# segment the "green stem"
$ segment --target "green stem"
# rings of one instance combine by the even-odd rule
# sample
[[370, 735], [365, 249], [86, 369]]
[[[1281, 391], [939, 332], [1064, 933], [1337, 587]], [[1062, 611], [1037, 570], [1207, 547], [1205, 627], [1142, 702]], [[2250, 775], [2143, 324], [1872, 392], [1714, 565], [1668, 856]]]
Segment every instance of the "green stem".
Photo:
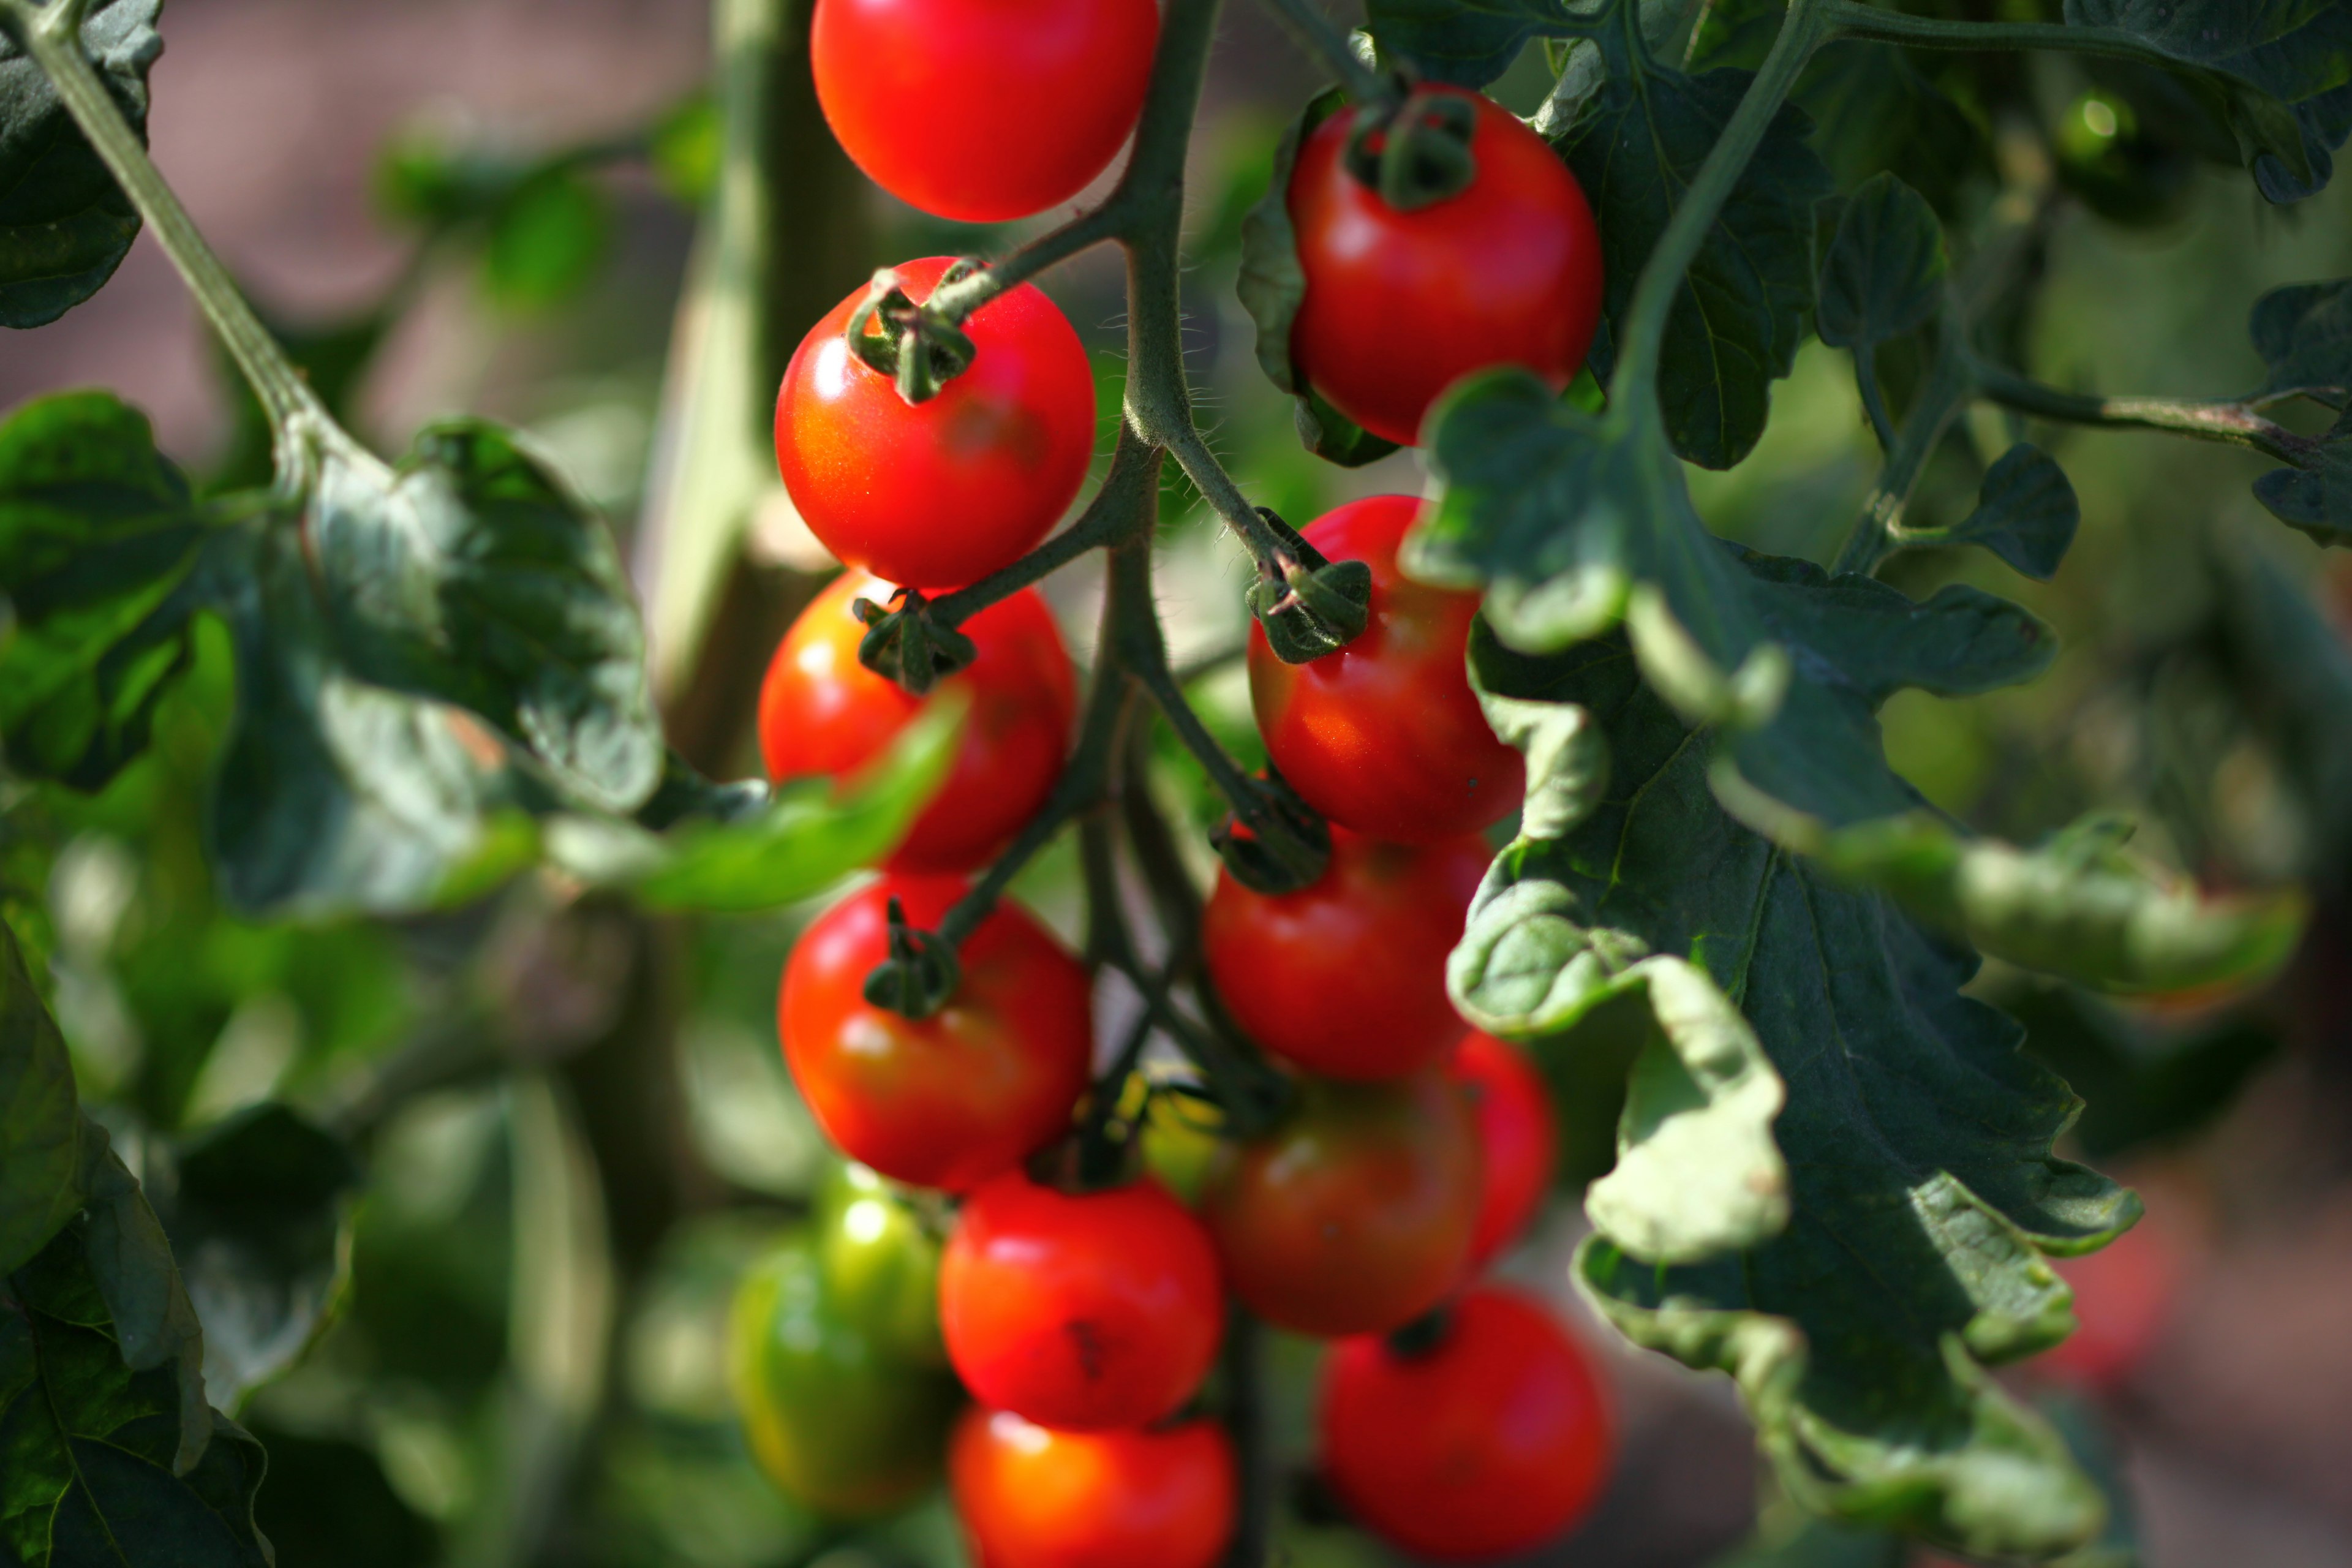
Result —
[[1891, 453], [1896, 444], [1897, 437], [1877, 374], [1875, 357], [1878, 343], [1866, 341], [1855, 344], [1852, 352], [1857, 387], [1867, 416], [1883, 452]]
[[2130, 60], [2169, 70], [2180, 68], [2185, 62], [2156, 47], [2143, 36], [2119, 28], [2051, 23], [1957, 21], [1885, 9], [1855, 0], [1827, 0], [1826, 19], [1837, 37], [1934, 48], [1977, 51], [2049, 50], [2093, 54]]
[[[1708, 234], [1816, 47], [1828, 37], [1830, 9], [1838, 0], [1791, 0], [1777, 37], [1734, 114], [1686, 191], [1641, 273], [1621, 333], [1623, 350], [1609, 387], [1612, 405], [1629, 405], [1636, 389], [1652, 399], [1664, 335], [1675, 299]], [[1639, 5], [1623, 6], [1638, 48]]]
[[955, 322], [961, 322], [992, 300], [1065, 260], [1121, 234], [1128, 210], [1120, 198], [1124, 185], [1101, 205], [1034, 239], [965, 278], [935, 290], [925, 303]]
[[151, 229], [248, 382], [273, 426], [277, 465], [280, 485], [293, 486], [308, 460], [304, 439], [340, 436], [327, 412], [285, 353], [259, 321], [152, 162], [84, 53], [79, 37], [86, 0], [59, 0], [37, 9], [24, 0], [0, 0], [0, 13], [47, 77], [70, 115]]
[[1947, 332], [1930, 366], [1928, 378], [1888, 455], [1861, 515], [1832, 565], [1833, 572], [1869, 574], [1897, 549], [1903, 511], [1939, 440], [1968, 398], [1973, 385], [1967, 353]]
[[1337, 27], [1312, 0], [1267, 0], [1268, 8], [1299, 47], [1331, 68], [1351, 100], [1360, 105], [1391, 103], [1397, 97], [1389, 82], [1358, 55], [1346, 34]]
[[2110, 397], [2066, 392], [1982, 361], [1970, 362], [1978, 388], [1987, 397], [2017, 411], [2056, 421], [2108, 427], [2158, 430], [2248, 447], [2283, 462], [2302, 466], [2322, 443], [2284, 427], [2257, 411], [2267, 399], [2198, 400], [2137, 396]]
[[1075, 523], [1016, 562], [977, 582], [929, 601], [927, 612], [936, 626], [951, 629], [990, 606], [1036, 583], [1093, 550], [1139, 537], [1148, 542], [1157, 521], [1159, 454], [1122, 424], [1115, 446], [1111, 466], [1099, 490]]
[[1230, 1308], [1222, 1358], [1224, 1421], [1234, 1447], [1240, 1490], [1237, 1528], [1223, 1561], [1223, 1568], [1263, 1568], [1272, 1558], [1271, 1523], [1276, 1466], [1264, 1392], [1265, 1383], [1261, 1328], [1255, 1317], [1236, 1301]]

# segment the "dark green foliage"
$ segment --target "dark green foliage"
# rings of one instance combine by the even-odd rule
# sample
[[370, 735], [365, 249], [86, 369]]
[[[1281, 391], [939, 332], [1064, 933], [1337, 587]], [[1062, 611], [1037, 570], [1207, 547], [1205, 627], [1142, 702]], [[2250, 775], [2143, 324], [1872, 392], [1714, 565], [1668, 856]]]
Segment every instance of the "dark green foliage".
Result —
[[2179, 1142], [2223, 1116], [2252, 1075], [2273, 1058], [2284, 1044], [2279, 1029], [2256, 1017], [2236, 1016], [2166, 1030], [2129, 1016], [2093, 997], [2063, 986], [2012, 995], [2004, 1004], [2028, 1030], [2028, 1052], [2064, 1077], [2087, 1103], [2073, 1136], [2086, 1156], [2105, 1160], [2152, 1144]]

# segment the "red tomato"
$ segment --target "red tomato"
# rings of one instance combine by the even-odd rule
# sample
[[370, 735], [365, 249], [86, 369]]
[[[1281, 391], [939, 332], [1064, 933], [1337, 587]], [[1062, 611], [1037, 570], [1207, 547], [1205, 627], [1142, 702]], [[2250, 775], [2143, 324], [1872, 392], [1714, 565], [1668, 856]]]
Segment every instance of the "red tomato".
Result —
[[1603, 282], [1600, 240], [1583, 193], [1558, 153], [1517, 119], [1486, 99], [1453, 89], [1429, 89], [1474, 99], [1477, 116], [1470, 149], [1477, 171], [1465, 191], [1412, 211], [1397, 211], [1347, 170], [1343, 155], [1352, 115], [1334, 113], [1300, 147], [1287, 197], [1306, 286], [1290, 340], [1296, 363], [1314, 387], [1359, 426], [1392, 442], [1412, 444], [1430, 405], [1458, 377], [1497, 363], [1522, 364], [1560, 389], [1582, 363], [1600, 319]]
[[1434, 1068], [1373, 1085], [1303, 1079], [1297, 1107], [1271, 1134], [1252, 1142], [1223, 1144], [1215, 1157], [1199, 1205], [1234, 1290], [1255, 1312], [1280, 1328], [1323, 1336], [1385, 1332], [1427, 1313], [1460, 1281], [1480, 1204], [1481, 1163], [1474, 1113], [1461, 1087]]
[[1535, 1065], [1518, 1047], [1475, 1031], [1461, 1042], [1450, 1066], [1453, 1076], [1472, 1090], [1484, 1159], [1481, 1205], [1469, 1254], [1473, 1269], [1494, 1258], [1517, 1238], [1540, 1207], [1553, 1174], [1558, 1136], [1547, 1086]]
[[1258, 894], [1221, 871], [1202, 924], [1203, 954], [1211, 978], [1235, 1020], [1259, 1044], [1306, 1068], [1333, 1078], [1368, 1079], [1398, 1076], [1434, 1063], [1459, 1038], [1463, 1026], [1445, 992], [1445, 958], [1462, 934], [1469, 904], [1493, 855], [1482, 837], [1471, 833], [1426, 846], [1391, 845], [1334, 827], [1330, 860], [1321, 879], [1303, 890], [1283, 895]]
[[1223, 1329], [1223, 1307], [1215, 1255], [1200, 1223], [1152, 1179], [1087, 1194], [1065, 1194], [1014, 1169], [977, 1188], [964, 1203], [943, 1255], [940, 1281], [940, 1320], [951, 1363], [981, 1401], [1060, 1430], [1098, 1430], [1148, 1424], [1168, 1415], [1193, 1394], [1214, 1361]]
[[1524, 760], [1492, 733], [1467, 680], [1467, 641], [1478, 595], [1414, 584], [1398, 571], [1395, 551], [1421, 506], [1412, 496], [1379, 496], [1345, 504], [1308, 525], [1304, 537], [1329, 559], [1367, 561], [1373, 573], [1369, 627], [1347, 646], [1305, 665], [1288, 665], [1276, 657], [1258, 625], [1251, 628], [1248, 664], [1254, 710], [1273, 763], [1303, 798], [1333, 821], [1371, 837], [1403, 843], [1431, 843], [1485, 827], [1511, 812], [1525, 795]]
[[1140, 116], [1156, 42], [1160, 16], [1151, 0], [821, 0], [814, 9], [810, 47], [816, 93], [828, 123], [853, 161], [880, 186], [916, 207], [959, 222], [993, 223], [1024, 217], [1073, 198], [1111, 162]]
[[[930, 590], [961, 587], [1009, 563], [1039, 542], [1076, 496], [1092, 454], [1097, 416], [1091, 368], [1076, 332], [1057, 308], [1033, 286], [1023, 283], [990, 302], [963, 322], [976, 350], [970, 366], [929, 401], [910, 406], [887, 378], [851, 353], [844, 331], [867, 291], [862, 286], [810, 331], [793, 357], [780, 392], [775, 427], [780, 472], [792, 500], [816, 537], [837, 557], [890, 582]], [[897, 268], [910, 299], [922, 301], [952, 259], [931, 257]]]
[[1361, 1522], [1415, 1557], [1457, 1562], [1509, 1555], [1554, 1539], [1587, 1514], [1601, 1491], [1613, 1455], [1613, 1425], [1602, 1384], [1584, 1351], [1542, 1307], [1514, 1292], [1481, 1285], [1456, 1302], [1440, 1344], [1423, 1353], [1402, 1354], [1379, 1337], [1355, 1338], [1335, 1348], [1325, 1366], [1318, 1419], [1325, 1472], [1338, 1495]]
[[1164, 1428], [1074, 1433], [1046, 1430], [1011, 1413], [971, 1406], [961, 1418], [950, 1444], [949, 1472], [951, 1497], [980, 1568], [1212, 1568], [1233, 1534], [1237, 1509], [1237, 1485], [1233, 1447], [1222, 1426], [1198, 1419]]
[[966, 888], [962, 879], [891, 875], [851, 895], [821, 916], [801, 937], [784, 973], [778, 1016], [786, 1062], [820, 1127], [842, 1152], [897, 1181], [961, 1191], [1006, 1170], [1066, 1129], [1074, 1104], [1087, 1084], [1093, 1047], [1089, 984], [1084, 968], [1035, 921], [1011, 902], [1001, 903], [961, 947], [961, 983], [945, 1008], [919, 1022], [866, 1002], [861, 991], [867, 973], [887, 956], [887, 901], [897, 896], [910, 924], [930, 930]]
[[2127, 1381], [2153, 1350], [2167, 1327], [2179, 1292], [2185, 1263], [2175, 1242], [2162, 1227], [2146, 1218], [2101, 1250], [2076, 1258], [2053, 1259], [2052, 1264], [2074, 1292], [2078, 1326], [2069, 1337], [2034, 1360], [2033, 1365], [2044, 1373], [2096, 1389], [2114, 1389]]
[[[964, 872], [983, 864], [1045, 804], [1063, 766], [1076, 708], [1072, 668], [1050, 612], [1034, 590], [1024, 590], [983, 610], [962, 626], [978, 650], [974, 662], [937, 689], [961, 691], [970, 704], [954, 764], [940, 795], [923, 811], [888, 862], [894, 869]], [[856, 652], [866, 628], [851, 609], [860, 596], [887, 605], [892, 588], [864, 574], [850, 573], [832, 584], [808, 605], [781, 642], [764, 680], [759, 706], [759, 735], [767, 769], [773, 780], [851, 774], [883, 752], [927, 702], [859, 664]]]

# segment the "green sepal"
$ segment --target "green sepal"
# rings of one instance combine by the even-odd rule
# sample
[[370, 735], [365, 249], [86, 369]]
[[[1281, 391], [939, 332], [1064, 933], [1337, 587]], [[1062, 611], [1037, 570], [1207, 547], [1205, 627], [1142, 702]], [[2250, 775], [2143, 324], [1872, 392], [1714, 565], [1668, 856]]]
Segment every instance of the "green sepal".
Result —
[[969, 667], [978, 653], [971, 638], [958, 628], [940, 626], [928, 613], [928, 599], [919, 590], [901, 588], [887, 606], [861, 596], [851, 608], [867, 629], [859, 642], [859, 663], [916, 696], [926, 694], [941, 679]]

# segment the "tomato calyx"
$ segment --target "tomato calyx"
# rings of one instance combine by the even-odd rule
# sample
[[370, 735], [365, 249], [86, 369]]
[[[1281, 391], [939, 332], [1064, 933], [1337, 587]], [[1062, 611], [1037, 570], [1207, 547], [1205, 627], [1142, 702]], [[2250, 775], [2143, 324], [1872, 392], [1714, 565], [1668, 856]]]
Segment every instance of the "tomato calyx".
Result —
[[888, 956], [867, 974], [862, 989], [866, 1002], [912, 1019], [924, 1019], [942, 1007], [960, 984], [961, 973], [954, 944], [941, 934], [914, 927], [907, 921], [900, 900], [894, 895], [887, 903]]
[[1285, 663], [1303, 665], [1345, 646], [1368, 627], [1373, 574], [1369, 564], [1360, 561], [1331, 562], [1271, 510], [1259, 507], [1258, 512], [1281, 543], [1258, 563], [1258, 576], [1245, 595], [1248, 607], [1265, 629], [1271, 647]]
[[1247, 804], [1237, 800], [1233, 810], [1210, 833], [1211, 843], [1235, 880], [1253, 891], [1267, 894], [1291, 893], [1312, 884], [1323, 876], [1331, 854], [1330, 826], [1272, 769], [1246, 783], [1253, 797]]
[[889, 679], [914, 696], [925, 695], [939, 681], [969, 667], [978, 655], [973, 640], [955, 626], [940, 625], [929, 612], [932, 602], [918, 589], [898, 588], [887, 606], [862, 596], [854, 602], [852, 611], [867, 628], [858, 646], [858, 660], [865, 668]]
[[1357, 110], [1344, 155], [1347, 171], [1396, 211], [1412, 211], [1446, 199], [1467, 190], [1477, 170], [1469, 146], [1477, 123], [1475, 100], [1457, 93], [1433, 92], [1414, 88], [1406, 91], [1401, 102], [1372, 103]]
[[[948, 383], [970, 366], [976, 353], [975, 344], [952, 316], [930, 303], [915, 304], [894, 268], [886, 267], [876, 271], [867, 293], [849, 319], [845, 332], [851, 353], [868, 367], [893, 381], [902, 400], [917, 405], [936, 395]], [[976, 263], [960, 259], [941, 276], [939, 289], [978, 269]]]
[[1422, 1316], [1391, 1331], [1386, 1337], [1386, 1344], [1390, 1352], [1400, 1360], [1411, 1361], [1425, 1358], [1441, 1349], [1452, 1334], [1454, 1316], [1453, 1302], [1442, 1304]]

